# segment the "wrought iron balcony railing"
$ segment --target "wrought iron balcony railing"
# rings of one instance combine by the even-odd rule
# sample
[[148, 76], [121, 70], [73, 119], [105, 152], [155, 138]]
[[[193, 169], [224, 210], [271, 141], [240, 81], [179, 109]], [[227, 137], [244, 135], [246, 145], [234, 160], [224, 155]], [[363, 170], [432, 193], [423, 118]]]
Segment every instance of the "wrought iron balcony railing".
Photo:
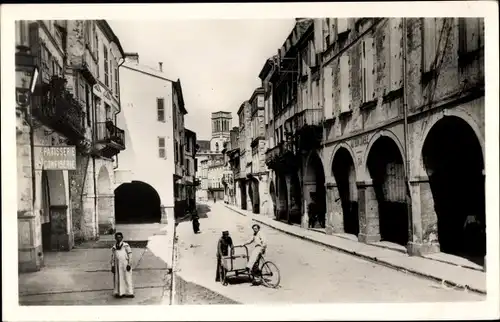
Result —
[[34, 116], [46, 125], [72, 139], [83, 139], [85, 136], [85, 114], [79, 102], [74, 98], [72, 94], [67, 91], [65, 86], [67, 81], [63, 78], [58, 76], [53, 76], [47, 86], [44, 86], [43, 92], [41, 97], [34, 106], [33, 111]]
[[125, 147], [125, 131], [114, 125], [113, 121], [107, 121], [105, 122], [98, 122], [96, 125], [96, 141], [100, 143], [113, 143], [124, 149]]

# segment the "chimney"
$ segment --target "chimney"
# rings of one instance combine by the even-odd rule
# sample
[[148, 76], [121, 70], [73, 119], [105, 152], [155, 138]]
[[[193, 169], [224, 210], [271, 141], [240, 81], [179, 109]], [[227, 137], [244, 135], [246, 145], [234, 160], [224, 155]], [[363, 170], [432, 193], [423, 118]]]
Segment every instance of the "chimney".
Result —
[[162, 65], [164, 64], [161, 62], [159, 62], [159, 71], [162, 72], [163, 72]]
[[139, 57], [138, 53], [125, 53], [125, 59], [130, 62], [132, 62], [138, 64], [139, 62]]

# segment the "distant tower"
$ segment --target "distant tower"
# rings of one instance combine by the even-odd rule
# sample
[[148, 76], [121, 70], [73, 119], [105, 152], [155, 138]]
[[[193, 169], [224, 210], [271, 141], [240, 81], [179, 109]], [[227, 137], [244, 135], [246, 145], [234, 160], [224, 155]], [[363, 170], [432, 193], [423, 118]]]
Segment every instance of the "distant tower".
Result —
[[232, 117], [231, 112], [218, 111], [220, 112], [213, 112], [211, 117], [212, 121], [212, 138], [229, 138], [231, 127], [232, 129]]
[[232, 117], [231, 112], [220, 111], [218, 112], [213, 112], [211, 117], [212, 121], [212, 137], [210, 145], [211, 145], [211, 151], [219, 153], [223, 148], [223, 143], [230, 139], [230, 131], [232, 127]]

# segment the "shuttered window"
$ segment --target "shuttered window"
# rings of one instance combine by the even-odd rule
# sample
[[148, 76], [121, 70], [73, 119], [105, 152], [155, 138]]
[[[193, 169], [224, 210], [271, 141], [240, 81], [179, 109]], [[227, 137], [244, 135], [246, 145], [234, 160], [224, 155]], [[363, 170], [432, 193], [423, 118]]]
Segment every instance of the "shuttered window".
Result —
[[165, 120], [165, 115], [164, 102], [164, 98], [157, 98], [157, 120], [161, 122], [164, 122]]
[[422, 34], [423, 41], [422, 50], [422, 70], [424, 73], [429, 72], [434, 69], [434, 63], [437, 51], [437, 36], [438, 32], [437, 27], [437, 18], [422, 18], [423, 23]]
[[389, 66], [390, 70], [390, 86], [389, 90], [392, 91], [399, 89], [402, 85], [402, 71], [403, 67], [402, 60], [402, 48], [401, 44], [402, 40], [401, 18], [390, 18], [390, 62]]
[[376, 95], [374, 90], [375, 86], [374, 74], [375, 76], [374, 65], [374, 42], [372, 37], [367, 37], [362, 41], [361, 56], [361, 76], [362, 98], [363, 103], [372, 101]]
[[479, 49], [481, 45], [480, 41], [481, 23], [480, 18], [459, 18], [459, 49], [461, 53], [465, 53], [472, 52]]
[[340, 80], [340, 109], [341, 113], [350, 111], [350, 99], [349, 76], [349, 64], [350, 66], [349, 55], [345, 54], [340, 57], [340, 76], [339, 74]]
[[163, 137], [159, 137], [158, 140], [158, 145], [159, 157], [164, 159], [165, 158], [166, 158], [165, 138]]
[[324, 96], [324, 107], [325, 119], [331, 119], [333, 116], [333, 80], [332, 74], [333, 68], [330, 66], [326, 66], [323, 70], [323, 82]]

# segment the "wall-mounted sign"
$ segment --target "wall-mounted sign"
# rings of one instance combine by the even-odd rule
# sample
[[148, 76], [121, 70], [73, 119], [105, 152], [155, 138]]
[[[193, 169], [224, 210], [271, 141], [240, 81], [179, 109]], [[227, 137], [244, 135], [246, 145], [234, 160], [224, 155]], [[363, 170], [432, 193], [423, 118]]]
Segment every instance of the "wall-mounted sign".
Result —
[[42, 168], [44, 170], [76, 170], [76, 146], [43, 146], [41, 147], [35, 147], [39, 149], [39, 157], [41, 158]]

